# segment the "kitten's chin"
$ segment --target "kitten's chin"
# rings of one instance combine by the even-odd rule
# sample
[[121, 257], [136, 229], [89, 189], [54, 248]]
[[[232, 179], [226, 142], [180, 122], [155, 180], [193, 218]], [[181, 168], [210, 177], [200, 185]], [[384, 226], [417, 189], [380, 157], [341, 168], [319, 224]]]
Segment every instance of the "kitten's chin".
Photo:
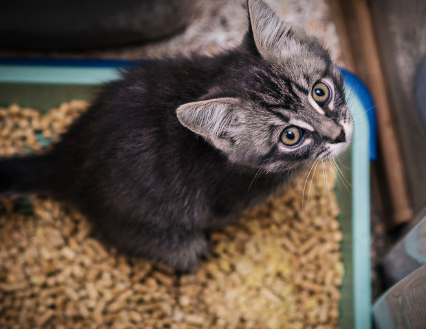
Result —
[[329, 144], [328, 146], [329, 150], [324, 157], [323, 156], [320, 160], [324, 161], [328, 161], [333, 159], [340, 155], [341, 154], [347, 149], [350, 144], [350, 142], [344, 142], [346, 143], [333, 144]]
[[260, 168], [259, 169], [263, 170], [263, 172], [271, 174], [285, 174], [293, 171], [301, 167], [301, 163], [297, 162], [293, 163], [284, 163], [286, 164], [280, 163], [276, 163], [267, 165]]

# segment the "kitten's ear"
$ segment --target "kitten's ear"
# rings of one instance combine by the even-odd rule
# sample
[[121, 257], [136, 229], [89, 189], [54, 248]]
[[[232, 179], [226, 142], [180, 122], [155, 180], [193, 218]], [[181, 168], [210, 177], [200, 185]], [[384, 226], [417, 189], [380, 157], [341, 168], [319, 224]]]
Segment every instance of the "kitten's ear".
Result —
[[233, 98], [219, 98], [215, 99], [188, 103], [180, 106], [177, 110], [177, 116], [182, 125], [194, 132], [213, 141], [213, 142], [223, 136], [238, 120], [238, 116], [235, 109], [240, 100]]
[[294, 28], [282, 21], [274, 11], [262, 0], [248, 0], [248, 9], [250, 22], [251, 32], [253, 36], [256, 47], [264, 59], [269, 60], [276, 60], [281, 61], [286, 57], [298, 52], [301, 45], [300, 41], [306, 38], [305, 33], [298, 29]]

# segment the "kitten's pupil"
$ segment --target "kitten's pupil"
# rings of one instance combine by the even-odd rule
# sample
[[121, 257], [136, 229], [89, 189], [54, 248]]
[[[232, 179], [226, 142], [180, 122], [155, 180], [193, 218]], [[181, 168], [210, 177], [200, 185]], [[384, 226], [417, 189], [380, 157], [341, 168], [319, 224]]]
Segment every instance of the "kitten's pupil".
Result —
[[291, 139], [289, 140], [293, 140], [295, 139], [295, 135], [293, 131], [287, 131], [286, 134], [286, 138]]
[[323, 89], [317, 88], [316, 87], [315, 91], [314, 91], [317, 96], [321, 97], [325, 96], [325, 91]]

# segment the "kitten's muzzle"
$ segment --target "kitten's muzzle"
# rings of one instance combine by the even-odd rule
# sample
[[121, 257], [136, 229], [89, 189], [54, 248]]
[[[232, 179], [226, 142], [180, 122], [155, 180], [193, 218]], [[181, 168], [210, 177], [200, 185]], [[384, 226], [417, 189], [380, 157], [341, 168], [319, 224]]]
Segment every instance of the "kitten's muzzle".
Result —
[[345, 132], [343, 128], [341, 128], [339, 135], [333, 139], [329, 137], [331, 137], [332, 136], [328, 136], [324, 138], [328, 143], [332, 144], [345, 143], [346, 141], [346, 136]]

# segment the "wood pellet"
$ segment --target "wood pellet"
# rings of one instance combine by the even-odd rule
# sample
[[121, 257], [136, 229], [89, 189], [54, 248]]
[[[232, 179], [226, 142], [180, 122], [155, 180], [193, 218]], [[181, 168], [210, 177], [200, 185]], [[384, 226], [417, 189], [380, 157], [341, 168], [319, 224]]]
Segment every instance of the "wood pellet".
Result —
[[[126, 257], [99, 242], [85, 218], [71, 207], [41, 196], [31, 198], [32, 214], [23, 213], [15, 201], [0, 199], [0, 328], [74, 328], [122, 329], [133, 328], [152, 328], [195, 329], [204, 328], [327, 329], [338, 328], [340, 289], [344, 272], [340, 244], [343, 237], [337, 217], [339, 210], [333, 190], [335, 175], [329, 167], [327, 180], [320, 174], [310, 181], [310, 198], [304, 200], [302, 210], [303, 178], [298, 176], [285, 191], [268, 202], [247, 212], [238, 223], [212, 234], [212, 256], [195, 275], [176, 275], [169, 268], [143, 260]], [[59, 137], [67, 128], [88, 106], [87, 102], [77, 100], [61, 105], [41, 116], [39, 111], [14, 104], [0, 110], [0, 156], [40, 152]]]

